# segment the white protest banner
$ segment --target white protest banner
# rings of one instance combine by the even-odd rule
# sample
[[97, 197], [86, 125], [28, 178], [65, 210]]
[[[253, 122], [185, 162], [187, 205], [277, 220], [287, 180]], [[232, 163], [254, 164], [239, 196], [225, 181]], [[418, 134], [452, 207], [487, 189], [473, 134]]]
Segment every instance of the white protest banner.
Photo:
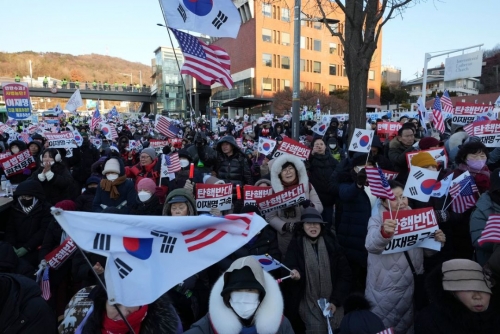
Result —
[[257, 204], [256, 200], [259, 199], [269, 196], [273, 193], [272, 187], [271, 186], [267, 186], [263, 187], [259, 186], [245, 185], [244, 188], [244, 205], [248, 205], [247, 204], [256, 206]]
[[447, 168], [448, 164], [448, 157], [445, 148], [443, 147], [444, 148], [433, 149], [423, 150], [406, 153], [406, 158], [408, 169], [410, 169], [411, 163], [411, 159], [417, 154], [421, 152], [426, 152], [430, 153], [433, 158], [439, 163], [443, 164], [444, 168]]
[[256, 199], [258, 207], [262, 215], [281, 209], [293, 206], [305, 200], [306, 199], [304, 185], [300, 184], [286, 190], [273, 194], [260, 199]]
[[1, 124], [0, 127], [0, 134], [6, 133], [10, 134], [14, 134], [15, 132], [11, 127], [5, 124]]
[[258, 152], [263, 154], [266, 155], [272, 153], [276, 145], [276, 141], [275, 140], [261, 137], [259, 138], [258, 151]]
[[353, 151], [365, 153], [369, 153], [370, 151], [373, 138], [374, 134], [374, 130], [368, 130], [356, 128], [353, 135], [349, 148], [349, 151]]
[[155, 149], [156, 153], [159, 154], [163, 153], [163, 147], [170, 145], [168, 140], [163, 140], [151, 139], [150, 142], [150, 147], [154, 149]]
[[440, 181], [438, 181], [435, 185], [431, 194], [431, 197], [436, 197], [438, 198], [443, 196], [447, 194], [453, 177], [453, 173], [450, 173], [449, 175]]
[[252, 125], [248, 125], [243, 128], [243, 132], [246, 134], [254, 132], [253, 131], [253, 129]]
[[387, 116], [388, 112], [387, 111], [384, 111], [380, 112], [367, 112], [366, 115], [367, 120], [374, 121], [378, 120], [376, 119], [381, 119], [383, 116]]
[[76, 148], [77, 146], [75, 142], [73, 133], [69, 131], [64, 131], [66, 132], [56, 133], [45, 133], [45, 138], [46, 136], [50, 148]]
[[51, 252], [44, 257], [47, 263], [51, 268], [56, 269], [60, 267], [66, 260], [70, 258], [72, 254], [76, 251], [77, 247], [74, 241], [68, 236], [60, 245]]
[[471, 136], [479, 137], [482, 143], [487, 147], [500, 147], [500, 121], [496, 120], [492, 120], [490, 121], [482, 121], [474, 122], [464, 127], [464, 131], [465, 131]]
[[475, 121], [479, 118], [486, 116], [488, 113], [492, 113], [494, 109], [494, 105], [484, 105], [462, 102], [457, 102], [452, 120], [452, 124], [461, 125], [465, 125], [471, 123]]
[[7, 177], [13, 175], [22, 173], [25, 169], [29, 168], [33, 168], [37, 165], [34, 159], [30, 154], [29, 150], [27, 149], [14, 155], [6, 157], [0, 160], [0, 165], [3, 169], [4, 173]]
[[329, 122], [318, 121], [311, 129], [312, 131], [322, 136], [325, 134], [327, 129], [328, 129], [329, 123]]
[[402, 126], [402, 124], [398, 122], [378, 122], [377, 125], [377, 135], [381, 135], [396, 136], [398, 132], [398, 131]]
[[273, 261], [273, 259], [268, 257], [265, 255], [253, 255], [254, 258], [258, 261], [262, 268], [266, 271], [270, 271], [281, 268], [281, 266], [275, 261]]
[[72, 95], [68, 101], [65, 107], [65, 109], [69, 110], [71, 113], [75, 114], [77, 109], [82, 106], [84, 105], [79, 89], [76, 89], [76, 90]]
[[428, 202], [431, 194], [433, 191], [438, 178], [439, 172], [426, 169], [415, 166], [411, 166], [407, 182], [406, 182], [403, 194], [405, 196], [423, 202]]
[[221, 211], [227, 210], [231, 209], [232, 203], [232, 189], [233, 187], [231, 183], [227, 184], [201, 184], [197, 183], [196, 186], [196, 204], [198, 212], [209, 212], [213, 208], [217, 208]]
[[[424, 209], [408, 210], [399, 211], [397, 219], [396, 218], [397, 226], [394, 235], [381, 254], [388, 254], [402, 252], [416, 248], [425, 248], [435, 250], [441, 250], [441, 243], [434, 240], [434, 234], [439, 229], [433, 208], [422, 208]], [[391, 212], [385, 211], [383, 214], [383, 220], [391, 219]]]
[[279, 145], [276, 152], [273, 154], [273, 158], [276, 158], [284, 154], [290, 154], [298, 157], [302, 160], [307, 160], [309, 157], [311, 149], [304, 145], [288, 137], [283, 137], [283, 141]]

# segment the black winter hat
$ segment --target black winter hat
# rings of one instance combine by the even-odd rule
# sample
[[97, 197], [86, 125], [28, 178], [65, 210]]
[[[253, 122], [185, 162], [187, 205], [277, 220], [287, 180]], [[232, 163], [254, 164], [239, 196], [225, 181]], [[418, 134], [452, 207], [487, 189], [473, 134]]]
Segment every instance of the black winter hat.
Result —
[[40, 182], [31, 180], [27, 180], [22, 182], [17, 186], [17, 187], [14, 193], [14, 198], [16, 199], [20, 196], [24, 195], [33, 196], [39, 200], [45, 200], [45, 195], [44, 191]]
[[356, 152], [352, 158], [350, 159], [351, 161], [351, 167], [360, 166], [364, 166], [366, 163], [368, 156], [368, 154], [364, 153]]
[[253, 273], [250, 267], [246, 266], [242, 268], [231, 272], [224, 275], [225, 279], [223, 290], [221, 292], [221, 297], [235, 290], [246, 289], [254, 289], [258, 290], [261, 295], [265, 295], [265, 290], [263, 286], [258, 282]]
[[386, 329], [381, 319], [370, 310], [370, 305], [364, 296], [360, 294], [352, 294], [345, 300], [344, 305], [345, 314], [340, 324], [339, 331], [337, 332], [344, 334], [375, 334], [381, 332]]

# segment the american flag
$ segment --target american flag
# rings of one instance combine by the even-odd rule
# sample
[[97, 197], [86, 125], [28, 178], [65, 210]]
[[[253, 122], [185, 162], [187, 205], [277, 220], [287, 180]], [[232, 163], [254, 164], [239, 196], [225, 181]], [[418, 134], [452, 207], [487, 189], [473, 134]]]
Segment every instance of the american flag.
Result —
[[442, 110], [445, 112], [453, 113], [454, 110], [452, 102], [449, 95], [448, 90], [445, 90], [441, 98]]
[[377, 334], [395, 334], [394, 330], [392, 329], [394, 328], [389, 328], [387, 329], [386, 329], [380, 332], [376, 333]]
[[444, 133], [445, 129], [442, 113], [441, 101], [439, 97], [437, 96], [436, 95], [432, 109], [434, 118], [434, 125], [436, 129], [442, 133]]
[[111, 134], [112, 139], [118, 138], [119, 137], [116, 129], [113, 125], [109, 124], [108, 124], [110, 128]]
[[368, 181], [372, 195], [378, 197], [382, 198], [386, 198], [392, 201], [396, 199], [392, 190], [384, 174], [380, 168], [376, 167], [371, 167], [367, 166], [365, 169], [367, 176]]
[[219, 47], [212, 45], [208, 45], [204, 43], [197, 38], [189, 34], [170, 28], [176, 37], [184, 56], [184, 63], [181, 69], [181, 73], [190, 75], [194, 77], [204, 84], [209, 86], [216, 82], [218, 82], [230, 89], [233, 87], [233, 81], [230, 74], [230, 58], [226, 51]]
[[90, 129], [93, 131], [102, 120], [99, 110], [97, 105], [96, 104], [96, 108], [91, 120]]
[[26, 143], [32, 142], [31, 141], [31, 137], [30, 137], [27, 129], [23, 129], [22, 133], [20, 133], [19, 138], [20, 136], [21, 140], [25, 142]]
[[42, 282], [41, 280], [40, 287], [42, 292], [42, 296], [47, 302], [51, 296], [50, 288], [49, 273], [49, 266], [46, 266], [43, 273]]
[[163, 116], [159, 116], [155, 129], [160, 133], [164, 135], [169, 138], [175, 138], [178, 132], [179, 132], [179, 128], [177, 127], [165, 117]]
[[490, 214], [488, 220], [484, 229], [481, 234], [480, 238], [478, 239], [478, 243], [481, 247], [485, 243], [500, 243], [500, 214]]
[[474, 195], [474, 192], [477, 191], [477, 187], [474, 182], [472, 177], [470, 176], [465, 178], [461, 181], [457, 183], [450, 187], [449, 192], [451, 196], [452, 200], [451, 204], [453, 212], [459, 213], [463, 213], [469, 209], [475, 206], [476, 202]]
[[165, 155], [165, 162], [168, 168], [168, 172], [170, 173], [174, 173], [180, 171], [181, 169], [178, 153], [177, 152], [169, 155]]

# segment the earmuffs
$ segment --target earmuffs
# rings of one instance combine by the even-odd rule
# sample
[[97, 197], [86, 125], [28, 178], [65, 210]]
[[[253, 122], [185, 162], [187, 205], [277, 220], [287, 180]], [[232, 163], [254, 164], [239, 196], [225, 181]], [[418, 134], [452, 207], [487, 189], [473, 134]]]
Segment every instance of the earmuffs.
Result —
[[[54, 158], [55, 162], [61, 162], [62, 160], [62, 158], [60, 152], [56, 149], [52, 149], [55, 150], [57, 153]], [[47, 152], [49, 152], [49, 149], [45, 150], [40, 156], [40, 161], [44, 160], [43, 159], [43, 155]]]

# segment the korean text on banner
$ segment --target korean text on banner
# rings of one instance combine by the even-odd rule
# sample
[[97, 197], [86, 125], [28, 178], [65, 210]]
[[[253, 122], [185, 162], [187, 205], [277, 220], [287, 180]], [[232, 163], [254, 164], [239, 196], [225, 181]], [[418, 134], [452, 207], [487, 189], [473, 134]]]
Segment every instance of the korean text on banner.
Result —
[[46, 136], [50, 148], [76, 148], [77, 146], [74, 139], [74, 135], [73, 133], [69, 131], [64, 131], [66, 132], [56, 133], [45, 133], [45, 138]]
[[273, 192], [272, 187], [270, 186], [263, 187], [257, 186], [245, 185], [244, 188], [244, 205], [257, 205], [257, 199], [261, 199], [265, 197], [270, 196]]
[[496, 120], [490, 121], [482, 121], [474, 122], [464, 127], [464, 131], [465, 131], [471, 136], [479, 137], [482, 143], [487, 147], [500, 147], [500, 121]]
[[302, 160], [308, 160], [310, 153], [310, 148], [288, 137], [284, 137], [276, 152], [273, 154], [273, 158], [278, 157], [286, 153], [297, 156]]
[[448, 164], [448, 157], [445, 148], [443, 147], [444, 148], [433, 149], [423, 150], [406, 153], [406, 158], [408, 169], [410, 169], [411, 163], [411, 159], [417, 154], [421, 152], [426, 152], [430, 153], [433, 158], [439, 163], [442, 163], [445, 169], [447, 168]]
[[367, 130], [356, 128], [353, 133], [353, 134], [349, 148], [349, 151], [353, 151], [357, 152], [368, 153], [370, 152], [372, 142], [374, 134], [374, 130]]
[[165, 146], [169, 146], [169, 141], [167, 140], [161, 140], [151, 139], [150, 142], [150, 147], [154, 149], [155, 149], [156, 153], [159, 154], [163, 153], [163, 149]]
[[196, 204], [198, 212], [209, 212], [213, 208], [217, 208], [221, 211], [227, 210], [231, 209], [232, 201], [232, 184], [211, 185], [205, 184], [196, 184]]
[[377, 134], [380, 135], [396, 136], [398, 132], [398, 131], [402, 126], [402, 124], [398, 122], [378, 122], [377, 125]]
[[465, 125], [473, 122], [479, 119], [485, 118], [486, 119], [494, 119], [493, 113], [494, 107], [493, 105], [483, 105], [461, 102], [457, 102], [455, 108], [452, 120], [452, 124], [459, 125]]
[[[433, 208], [422, 208], [424, 209], [408, 210], [399, 211], [397, 220], [397, 227], [393, 237], [386, 247], [382, 254], [388, 254], [401, 252], [416, 248], [426, 248], [434, 250], [441, 250], [441, 243], [434, 240], [434, 234], [439, 229]], [[391, 219], [391, 214], [388, 210], [383, 213], [383, 220]]]
[[47, 263], [51, 268], [56, 269], [58, 268], [76, 251], [77, 247], [74, 241], [68, 236], [58, 247], [44, 257]]
[[423, 202], [428, 202], [431, 195], [436, 185], [439, 172], [426, 169], [414, 166], [411, 166], [408, 179], [405, 185], [403, 193], [404, 196]]
[[27, 149], [14, 155], [6, 157], [0, 160], [0, 165], [4, 172], [6, 176], [9, 176], [21, 173], [27, 168], [32, 168], [36, 166], [36, 163], [34, 159], [30, 154], [29, 150]]
[[31, 117], [32, 110], [31, 105], [29, 92], [28, 83], [24, 82], [15, 83], [3, 82], [2, 84], [3, 94], [7, 111], [8, 117], [18, 120], [25, 119]]
[[262, 215], [281, 209], [287, 208], [295, 205], [305, 200], [306, 199], [304, 185], [300, 183], [299, 185], [292, 187], [288, 189], [257, 200], [257, 205]]

